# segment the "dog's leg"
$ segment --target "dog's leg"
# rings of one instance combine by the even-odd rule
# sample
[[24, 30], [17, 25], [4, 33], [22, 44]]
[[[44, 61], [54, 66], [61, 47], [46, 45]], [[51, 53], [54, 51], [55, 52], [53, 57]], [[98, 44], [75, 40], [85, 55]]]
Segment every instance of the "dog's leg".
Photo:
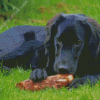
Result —
[[85, 75], [84, 77], [80, 78], [74, 79], [70, 85], [69, 84], [68, 89], [77, 88], [78, 88], [79, 85], [90, 84], [92, 86], [96, 84], [98, 80], [100, 80], [99, 76], [100, 78], [100, 74], [96, 74], [94, 75]]

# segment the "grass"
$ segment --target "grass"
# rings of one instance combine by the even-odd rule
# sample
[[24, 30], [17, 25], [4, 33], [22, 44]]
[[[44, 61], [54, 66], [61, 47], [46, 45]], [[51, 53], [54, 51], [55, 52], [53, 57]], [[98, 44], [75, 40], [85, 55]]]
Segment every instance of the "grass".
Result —
[[[7, 19], [5, 22], [4, 18], [1, 18], [0, 23], [0, 33], [1, 33], [6, 30], [14, 26], [21, 25], [40, 25], [45, 26], [48, 20], [54, 16], [55, 15], [59, 13], [64, 13], [68, 14], [79, 13], [79, 14], [81, 13], [93, 18], [99, 22], [100, 22], [99, 19], [100, 15], [99, 10], [100, 12], [100, 1], [98, 0], [74, 0], [76, 1], [72, 0], [73, 1], [67, 0], [68, 1], [64, 0], [42, 0], [42, 2], [39, 0], [27, 0], [29, 1], [22, 0], [18, 2], [17, 0], [13, 1], [14, 0], [10, 0], [13, 4], [15, 6], [20, 10], [15, 10], [7, 12], [0, 12], [0, 14], [6, 15], [4, 14], [6, 14]], [[9, 20], [10, 16], [13, 16], [11, 20]]]
[[17, 69], [14, 68], [12, 69], [14, 73], [11, 73], [7, 76], [3, 76], [3, 73], [0, 73], [0, 99], [3, 100], [33, 100], [31, 99], [38, 100], [62, 100], [60, 99], [65, 100], [99, 100], [100, 87], [100, 83], [96, 83], [98, 84], [96, 85], [92, 87], [91, 87], [88, 85], [81, 86], [77, 89], [74, 89], [69, 91], [65, 88], [63, 86], [63, 88], [58, 90], [56, 89], [51, 88], [39, 91], [35, 92], [37, 91], [32, 92], [32, 91], [23, 90], [19, 90], [19, 89], [15, 87], [15, 84], [21, 81], [28, 79], [30, 75], [31, 70], [26, 70], [26, 71], [21, 68], [17, 68]]
[[[5, 19], [2, 17], [0, 19], [0, 33], [14, 26], [21, 25], [34, 25], [34, 26], [38, 25], [45, 26], [48, 20], [58, 13], [62, 13], [62, 12], [67, 14], [80, 13], [81, 13], [93, 18], [94, 19], [99, 23], [100, 23], [99, 19], [100, 17], [100, 4], [99, 0], [66, 0], [42, 0], [42, 2], [39, 0], [28, 0], [28, 1], [25, 5], [25, 0], [13, 0], [9, 0], [21, 11], [15, 12], [18, 10], [6, 12], [0, 12], [0, 14], [6, 15], [7, 16], [7, 20], [3, 20]], [[22, 68], [18, 68], [16, 69], [14, 68], [12, 69], [14, 73], [15, 74], [11, 73], [7, 76], [3, 76], [3, 73], [0, 72], [0, 100], [33, 100], [31, 99], [38, 100], [79, 100], [99, 100], [100, 86], [100, 82], [96, 83], [98, 84], [92, 87], [89, 87], [89, 85], [80, 86], [78, 89], [74, 89], [69, 91], [65, 88], [59, 89], [60, 90], [52, 89], [52, 88], [39, 91], [34, 91], [34, 92], [22, 90], [22, 91], [16, 88], [15, 89], [15, 84], [21, 81], [28, 79], [30, 75], [31, 71], [32, 70], [23, 70]], [[14, 14], [13, 18], [10, 21], [9, 17]], [[21, 9], [21, 7], [24, 2], [24, 5]]]

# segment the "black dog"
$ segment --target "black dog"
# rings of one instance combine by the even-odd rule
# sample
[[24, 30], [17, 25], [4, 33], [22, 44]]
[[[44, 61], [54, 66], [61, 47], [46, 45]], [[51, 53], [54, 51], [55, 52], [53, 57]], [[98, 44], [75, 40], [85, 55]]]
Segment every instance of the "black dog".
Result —
[[[2, 68], [7, 70], [11, 70], [8, 68], [11, 68], [17, 65], [21, 66], [25, 68], [26, 65], [26, 69], [31, 67], [30, 66], [30, 64], [33, 70], [35, 70], [33, 69], [40, 67], [38, 68], [42, 68], [46, 66], [46, 61], [47, 63], [46, 59], [47, 59], [44, 53], [45, 53], [44, 44], [44, 40], [46, 36], [46, 32], [45, 29], [44, 31], [45, 27], [39, 26], [18, 26], [14, 27], [6, 31], [1, 34], [0, 35], [0, 61], [1, 63], [3, 59], [3, 66]], [[44, 69], [43, 72], [45, 71]]]
[[[45, 41], [45, 53], [47, 56], [47, 63], [46, 67], [47, 73], [52, 74], [54, 73], [52, 72], [61, 73], [74, 74], [74, 78], [76, 76], [78, 76], [82, 78], [74, 79], [72, 82], [69, 87], [69, 89], [73, 87], [77, 88], [78, 86], [78, 84], [76, 83], [82, 84], [86, 83], [90, 83], [93, 85], [99, 80], [100, 72], [100, 25], [94, 20], [89, 18], [82, 14], [58, 14], [60, 15], [56, 15], [55, 17], [48, 21], [46, 28], [47, 34]], [[33, 79], [37, 77], [37, 75], [34, 70], [34, 72], [31, 74], [34, 78]], [[38, 70], [40, 70], [39, 68]], [[41, 74], [40, 76], [42, 76]]]
[[[100, 66], [100, 59], [99, 61], [100, 55], [99, 51], [100, 47], [99, 45], [100, 33], [100, 27], [98, 23], [94, 20], [89, 18], [84, 15], [80, 14], [60, 14], [55, 16], [55, 17], [48, 21], [46, 28], [46, 32], [45, 32], [44, 27], [35, 26], [37, 27], [29, 26], [19, 26], [12, 28], [7, 31], [6, 31], [0, 35], [0, 57], [1, 61], [3, 58], [3, 65], [10, 67], [15, 64], [21, 65], [25, 65], [29, 67], [31, 63], [33, 70], [29, 78], [35, 81], [46, 78], [49, 75], [60, 73], [74, 74], [74, 78], [76, 75], [82, 78], [74, 79], [72, 82], [69, 87], [69, 89], [73, 87], [78, 87], [78, 83], [80, 84], [89, 83], [89, 82], [94, 85], [99, 79], [100, 73], [100, 69], [99, 64]], [[45, 39], [45, 44], [43, 44], [44, 40]], [[87, 78], [88, 79], [90, 80], [88, 82]], [[46, 40], [45, 37], [45, 35], [46, 36]], [[47, 36], [46, 34], [47, 31]]]

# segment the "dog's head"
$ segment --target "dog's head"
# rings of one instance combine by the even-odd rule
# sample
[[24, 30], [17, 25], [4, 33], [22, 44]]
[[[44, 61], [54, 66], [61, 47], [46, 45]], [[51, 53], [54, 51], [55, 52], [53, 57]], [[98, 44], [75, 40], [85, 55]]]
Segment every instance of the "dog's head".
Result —
[[48, 57], [47, 67], [52, 66], [54, 66], [54, 70], [58, 73], [70, 73], [74, 74], [76, 72], [78, 63], [81, 55], [83, 56], [81, 58], [86, 61], [85, 63], [87, 63], [86, 58], [87, 59], [90, 57], [96, 58], [98, 56], [99, 48], [99, 34], [100, 30], [99, 28], [99, 24], [97, 24], [95, 20], [89, 18], [82, 14], [58, 14], [60, 15], [56, 15], [55, 17], [48, 21], [46, 28], [47, 34], [47, 36], [45, 40], [45, 52]]

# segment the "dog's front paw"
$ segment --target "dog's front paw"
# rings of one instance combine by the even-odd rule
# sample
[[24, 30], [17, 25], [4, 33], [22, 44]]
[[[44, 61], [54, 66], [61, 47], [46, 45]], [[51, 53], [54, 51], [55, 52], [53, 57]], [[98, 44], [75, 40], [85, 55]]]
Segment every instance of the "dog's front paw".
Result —
[[34, 70], [33, 70], [30, 75], [30, 79], [34, 81], [39, 81], [46, 78], [48, 76], [46, 70], [44, 69], [39, 68]]
[[84, 83], [84, 82], [82, 78], [76, 78], [78, 79], [74, 79], [68, 87], [68, 91], [69, 90], [73, 88], [78, 88], [79, 85], [83, 85]]

